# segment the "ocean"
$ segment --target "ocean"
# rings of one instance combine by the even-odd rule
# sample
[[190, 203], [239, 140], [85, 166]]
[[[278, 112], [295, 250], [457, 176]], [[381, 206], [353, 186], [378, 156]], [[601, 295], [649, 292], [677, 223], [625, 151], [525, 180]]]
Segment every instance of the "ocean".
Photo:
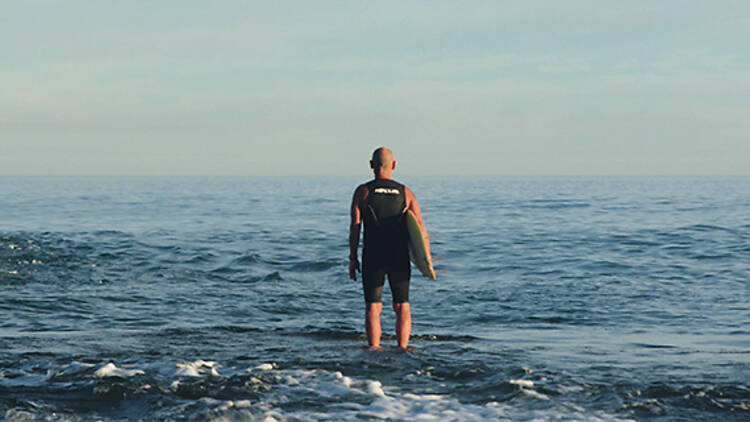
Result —
[[347, 279], [349, 207], [354, 187], [368, 178], [340, 178], [0, 177], [0, 419], [11, 421], [175, 420], [248, 421], [750, 421], [750, 178], [613, 177], [529, 178], [405, 178], [394, 177], [410, 186], [420, 202], [439, 272], [437, 280], [425, 280], [414, 269], [410, 291], [413, 323], [410, 351], [395, 348], [393, 311], [383, 306], [383, 351], [367, 351], [363, 327], [364, 307], [360, 283]]

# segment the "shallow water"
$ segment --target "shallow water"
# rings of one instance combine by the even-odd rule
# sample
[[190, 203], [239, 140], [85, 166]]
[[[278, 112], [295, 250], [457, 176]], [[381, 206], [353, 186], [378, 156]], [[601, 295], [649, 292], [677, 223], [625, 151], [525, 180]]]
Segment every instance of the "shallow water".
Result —
[[393, 312], [383, 310], [384, 352], [365, 351], [360, 284], [347, 280], [348, 205], [358, 179], [226, 178], [5, 178], [0, 179], [0, 414], [5, 420], [376, 420], [649, 421], [704, 420], [743, 421], [750, 419], [750, 178], [596, 178], [405, 179], [419, 199], [442, 272], [436, 281], [412, 277], [413, 349], [406, 353], [394, 348]]

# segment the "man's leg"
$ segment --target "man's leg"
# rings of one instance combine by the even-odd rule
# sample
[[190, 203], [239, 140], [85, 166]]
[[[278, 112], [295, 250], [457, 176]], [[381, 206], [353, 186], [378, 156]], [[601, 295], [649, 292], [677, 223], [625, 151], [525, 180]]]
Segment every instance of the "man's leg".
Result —
[[366, 307], [365, 314], [365, 326], [368, 342], [370, 348], [379, 348], [381, 335], [380, 315], [382, 308], [382, 293], [384, 282], [385, 272], [376, 268], [374, 271], [370, 265], [370, 261], [366, 260], [363, 255], [362, 279], [364, 295]]
[[393, 308], [396, 315], [396, 327], [395, 327], [398, 345], [398, 347], [405, 349], [407, 347], [409, 339], [411, 327], [411, 318], [409, 302], [405, 302], [401, 303], [393, 303]]
[[365, 326], [366, 328], [368, 343], [370, 348], [379, 348], [381, 334], [380, 315], [382, 308], [382, 302], [374, 302], [366, 304]]

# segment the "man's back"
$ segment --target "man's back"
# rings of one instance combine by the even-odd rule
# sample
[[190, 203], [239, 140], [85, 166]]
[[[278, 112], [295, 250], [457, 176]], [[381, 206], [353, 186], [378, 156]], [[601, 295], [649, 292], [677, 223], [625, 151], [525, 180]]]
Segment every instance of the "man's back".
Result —
[[376, 179], [366, 184], [368, 191], [364, 213], [364, 237], [363, 258], [384, 265], [402, 264], [408, 261], [408, 234], [406, 230], [404, 214], [406, 207], [406, 198], [403, 185], [392, 180]]

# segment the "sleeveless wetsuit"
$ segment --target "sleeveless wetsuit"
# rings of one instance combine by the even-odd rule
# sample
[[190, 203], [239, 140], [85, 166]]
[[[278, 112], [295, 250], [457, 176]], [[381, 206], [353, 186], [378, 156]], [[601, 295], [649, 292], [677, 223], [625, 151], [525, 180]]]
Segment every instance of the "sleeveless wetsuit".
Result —
[[365, 301], [369, 303], [382, 301], [382, 292], [385, 278], [387, 274], [394, 304], [408, 302], [410, 274], [410, 265], [408, 249], [408, 235], [404, 214], [406, 207], [405, 186], [392, 180], [376, 179], [366, 184], [369, 193], [364, 211], [364, 241], [362, 256], [362, 273]]

